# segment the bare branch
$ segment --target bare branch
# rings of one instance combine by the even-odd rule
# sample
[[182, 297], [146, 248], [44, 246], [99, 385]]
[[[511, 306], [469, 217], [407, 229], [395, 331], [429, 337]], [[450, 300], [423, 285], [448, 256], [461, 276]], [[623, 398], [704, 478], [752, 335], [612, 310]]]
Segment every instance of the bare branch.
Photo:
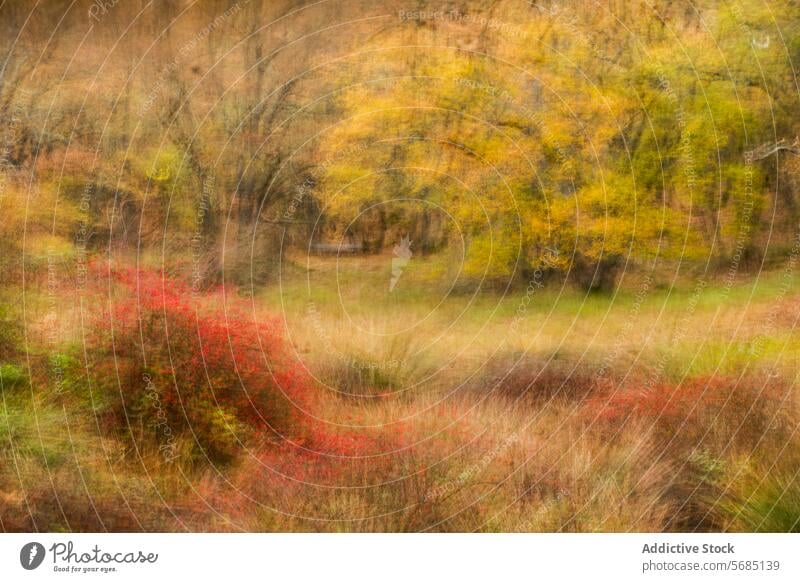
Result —
[[745, 153], [745, 158], [751, 161], [756, 161], [765, 159], [781, 151], [786, 151], [795, 155], [800, 155], [800, 138], [796, 137], [794, 141], [791, 145], [787, 144], [786, 138], [772, 144], [763, 144], [752, 150]]

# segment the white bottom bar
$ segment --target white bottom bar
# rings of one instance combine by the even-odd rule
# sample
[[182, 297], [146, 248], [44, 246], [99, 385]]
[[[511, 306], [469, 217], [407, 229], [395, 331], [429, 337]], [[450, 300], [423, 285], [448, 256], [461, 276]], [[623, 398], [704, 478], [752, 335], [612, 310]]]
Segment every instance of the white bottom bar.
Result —
[[[0, 536], [0, 580], [92, 579], [119, 580], [192, 580], [244, 580], [256, 576], [269, 580], [317, 580], [328, 582], [439, 580], [614, 580], [800, 580], [800, 536], [789, 534], [4, 534]], [[21, 563], [28, 560], [28, 566], [41, 562], [35, 569], [26, 570]], [[40, 544], [30, 557], [32, 542]]]

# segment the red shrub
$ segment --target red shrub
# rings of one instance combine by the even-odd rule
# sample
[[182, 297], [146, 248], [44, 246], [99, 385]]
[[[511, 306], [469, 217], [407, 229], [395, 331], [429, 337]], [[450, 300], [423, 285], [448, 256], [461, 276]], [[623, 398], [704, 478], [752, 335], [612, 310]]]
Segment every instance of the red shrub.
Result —
[[733, 446], [750, 448], [764, 441], [764, 437], [774, 437], [785, 428], [784, 414], [787, 398], [791, 393], [791, 386], [775, 376], [752, 375], [739, 378], [711, 377], [687, 379], [678, 385], [660, 384], [648, 390], [618, 389], [590, 398], [584, 411], [587, 418], [620, 428], [621, 423], [636, 418], [649, 422], [658, 435], [676, 445], [696, 446], [700, 445], [724, 447]]
[[[198, 447], [214, 459], [230, 458], [240, 446], [240, 439], [255, 432], [274, 441], [298, 436], [302, 411], [309, 406], [309, 382], [299, 365], [289, 357], [276, 319], [256, 320], [253, 314], [245, 315], [244, 305], [225, 300], [221, 292], [195, 300], [187, 286], [165, 279], [153, 272], [126, 270], [112, 274], [121, 296], [113, 298], [109, 322], [99, 320], [95, 336], [96, 378], [112, 394], [119, 394], [109, 411], [116, 422], [128, 420], [133, 428], [156, 436], [164, 448], [173, 445], [178, 434], [191, 432]], [[115, 371], [120, 374], [121, 391], [117, 391]]]

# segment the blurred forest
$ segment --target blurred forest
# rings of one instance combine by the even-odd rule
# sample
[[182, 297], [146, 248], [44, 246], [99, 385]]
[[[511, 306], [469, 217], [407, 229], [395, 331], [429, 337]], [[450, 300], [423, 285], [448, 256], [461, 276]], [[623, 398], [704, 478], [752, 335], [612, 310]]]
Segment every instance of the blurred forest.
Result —
[[7, 277], [43, 267], [49, 252], [78, 265], [85, 254], [148, 251], [170, 257], [169, 268], [205, 288], [223, 281], [263, 284], [276, 276], [282, 252], [342, 245], [367, 253], [385, 252], [404, 234], [419, 252], [463, 255], [463, 278], [515, 282], [543, 265], [551, 276], [567, 275], [584, 288], [612, 288], [624, 268], [670, 269], [679, 261], [686, 269], [752, 270], [784, 260], [797, 232], [800, 117], [794, 62], [800, 58], [800, 9], [795, 1], [605, 2], [495, 0], [433, 3], [415, 2], [180, 1], [40, 2], [5, 1], [0, 8], [0, 115], [2, 119], [2, 268]]
[[800, 274], [800, 84], [800, 2], [796, 0], [388, 0], [0, 0], [0, 531], [800, 531]]

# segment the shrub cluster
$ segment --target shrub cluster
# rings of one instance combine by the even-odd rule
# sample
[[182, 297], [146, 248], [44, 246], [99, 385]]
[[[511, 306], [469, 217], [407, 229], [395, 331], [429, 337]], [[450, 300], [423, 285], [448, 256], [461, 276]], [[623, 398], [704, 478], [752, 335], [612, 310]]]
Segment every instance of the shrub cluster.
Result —
[[269, 441], [297, 437], [301, 413], [309, 404], [309, 383], [299, 364], [290, 357], [276, 319], [245, 315], [244, 306], [237, 301], [226, 301], [221, 291], [205, 299], [193, 298], [189, 287], [150, 271], [125, 270], [113, 273], [115, 291], [108, 310], [98, 315], [94, 327], [92, 353], [95, 381], [110, 398], [105, 414], [114, 427], [126, 427], [135, 439], [156, 439], [167, 458], [176, 454], [177, 442], [182, 439], [190, 443], [192, 452], [218, 462], [230, 459], [249, 437], [258, 436]]

